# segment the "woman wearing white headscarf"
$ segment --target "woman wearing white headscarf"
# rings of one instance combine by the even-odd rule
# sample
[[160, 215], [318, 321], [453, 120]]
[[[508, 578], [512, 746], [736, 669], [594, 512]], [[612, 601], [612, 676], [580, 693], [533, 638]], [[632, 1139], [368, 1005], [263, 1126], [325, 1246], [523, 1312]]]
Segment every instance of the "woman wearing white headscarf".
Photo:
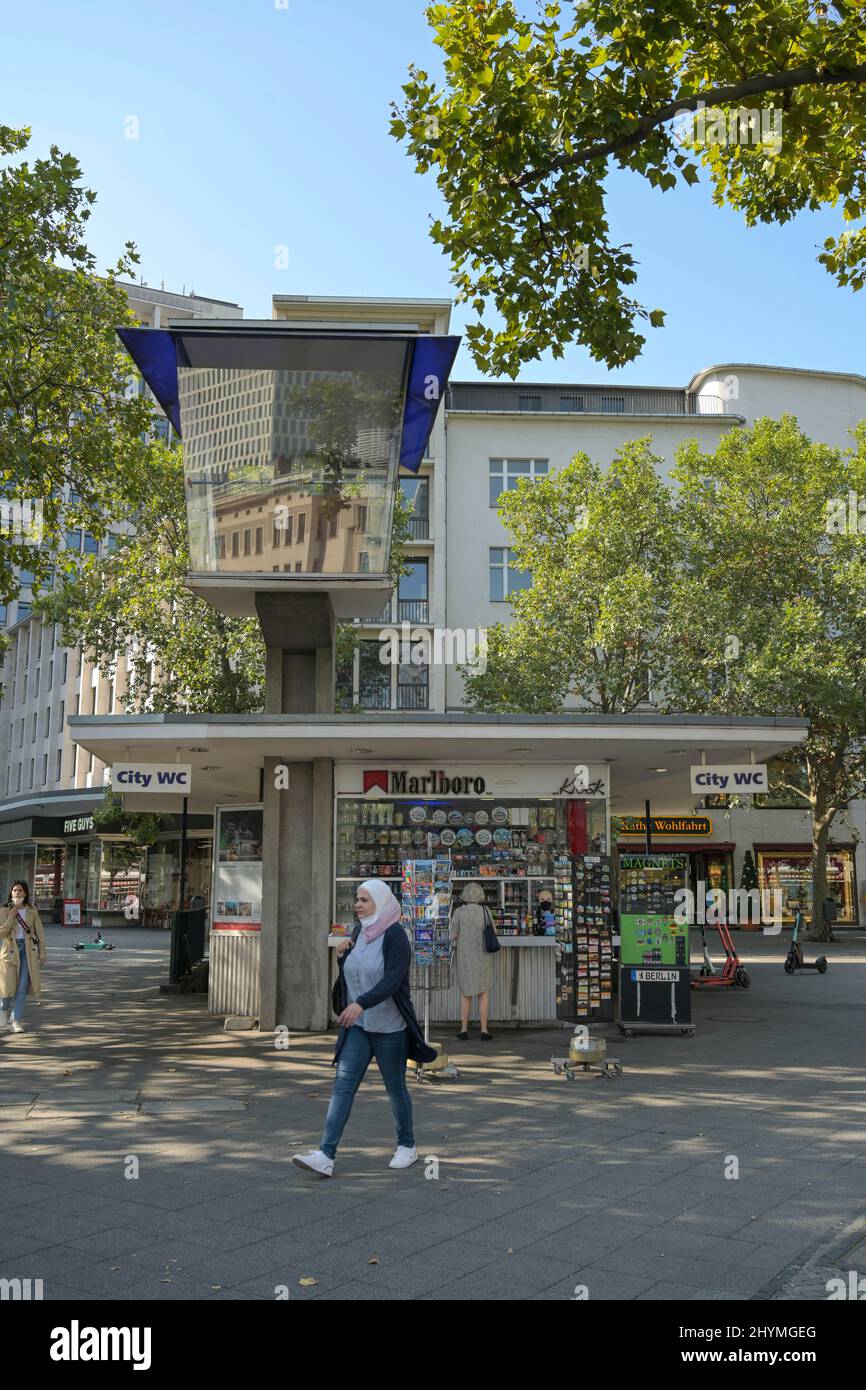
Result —
[[337, 1070], [320, 1148], [314, 1152], [293, 1155], [294, 1164], [322, 1176], [332, 1177], [337, 1147], [352, 1108], [353, 1099], [374, 1056], [390, 1099], [398, 1146], [388, 1167], [399, 1170], [411, 1166], [417, 1159], [412, 1122], [412, 1106], [405, 1079], [407, 1057], [420, 1062], [435, 1060], [436, 1052], [426, 1044], [411, 1002], [409, 983], [411, 949], [406, 931], [401, 924], [401, 906], [386, 883], [378, 878], [361, 882], [354, 903], [358, 923], [350, 941], [341, 942], [337, 948], [340, 974], [334, 989], [334, 1006], [338, 1016], [339, 1031], [334, 1058]]

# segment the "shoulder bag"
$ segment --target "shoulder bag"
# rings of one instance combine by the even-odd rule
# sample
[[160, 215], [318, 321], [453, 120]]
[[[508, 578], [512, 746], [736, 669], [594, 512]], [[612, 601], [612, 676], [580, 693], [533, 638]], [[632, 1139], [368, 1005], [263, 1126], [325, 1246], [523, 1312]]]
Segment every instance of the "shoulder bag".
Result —
[[489, 910], [486, 905], [483, 906], [484, 920], [484, 948], [486, 953], [493, 954], [501, 950], [501, 948]]

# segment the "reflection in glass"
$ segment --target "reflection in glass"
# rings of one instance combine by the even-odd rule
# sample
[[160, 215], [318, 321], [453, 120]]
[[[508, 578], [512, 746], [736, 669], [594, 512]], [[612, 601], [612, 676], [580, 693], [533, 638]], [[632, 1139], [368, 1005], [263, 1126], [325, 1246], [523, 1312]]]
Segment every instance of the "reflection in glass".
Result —
[[[368, 369], [339, 369], [184, 367], [178, 370], [192, 572], [230, 574], [273, 573], [348, 575], [386, 573], [396, 471], [402, 423], [404, 345], [379, 344]], [[317, 358], [308, 345], [283, 345], [283, 359], [333, 363], [331, 358]]]

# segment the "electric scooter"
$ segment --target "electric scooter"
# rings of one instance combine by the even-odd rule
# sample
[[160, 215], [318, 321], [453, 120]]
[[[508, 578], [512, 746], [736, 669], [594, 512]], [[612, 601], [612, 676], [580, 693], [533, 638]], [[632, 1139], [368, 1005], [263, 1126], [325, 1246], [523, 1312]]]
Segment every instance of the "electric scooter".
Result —
[[826, 956], [818, 956], [814, 962], [805, 962], [803, 955], [803, 950], [798, 938], [800, 928], [802, 924], [802, 912], [798, 910], [795, 916], [791, 942], [787, 956], [784, 963], [784, 969], [787, 974], [792, 974], [799, 970], [809, 970], [813, 969], [822, 974], [826, 972], [828, 967], [828, 962]]
[[77, 951], [82, 950], [99, 950], [110, 951], [116, 949], [114, 944], [108, 943], [103, 939], [99, 929], [93, 942], [88, 943], [81, 941], [74, 944], [73, 949]]
[[719, 922], [717, 926], [726, 955], [725, 963], [718, 974], [709, 955], [703, 922], [701, 922], [703, 949], [703, 962], [698, 977], [691, 980], [691, 988], [722, 987], [733, 987], [738, 986], [748, 990], [751, 984], [749, 973], [739, 960], [727, 923]]

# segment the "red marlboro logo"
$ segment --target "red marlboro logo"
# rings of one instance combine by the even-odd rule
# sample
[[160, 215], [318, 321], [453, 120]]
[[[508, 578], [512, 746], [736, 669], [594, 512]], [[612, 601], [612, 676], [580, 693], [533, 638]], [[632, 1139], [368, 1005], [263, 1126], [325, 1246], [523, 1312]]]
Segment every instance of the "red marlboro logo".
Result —
[[366, 794], [370, 791], [377, 788], [387, 794], [388, 790], [388, 775], [387, 770], [381, 770], [373, 771], [363, 770], [363, 793]]

